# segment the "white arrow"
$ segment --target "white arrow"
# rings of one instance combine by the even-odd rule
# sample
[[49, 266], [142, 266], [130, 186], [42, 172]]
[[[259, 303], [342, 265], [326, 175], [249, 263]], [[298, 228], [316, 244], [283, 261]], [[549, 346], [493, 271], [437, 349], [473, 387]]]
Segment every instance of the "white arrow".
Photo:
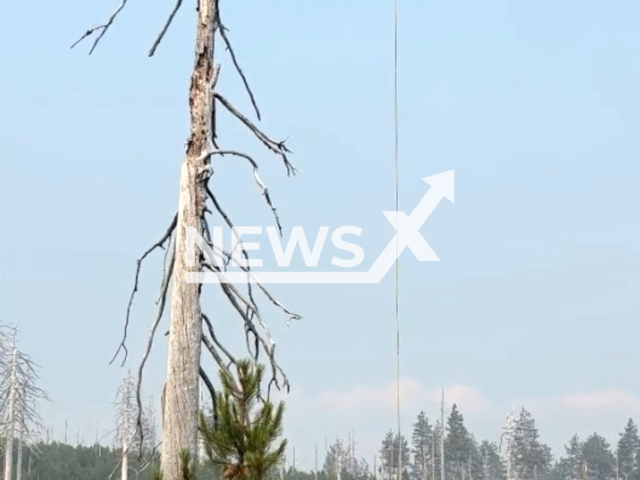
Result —
[[367, 273], [378, 282], [382, 279], [406, 247], [410, 248], [419, 261], [440, 261], [437, 256], [420, 233], [419, 230], [443, 198], [448, 198], [453, 204], [454, 200], [454, 169], [439, 174], [423, 178], [431, 187], [408, 217], [405, 212], [383, 212], [397, 231], [396, 235], [387, 246]]
[[410, 217], [413, 221], [414, 217], [417, 224], [422, 226], [439, 203], [443, 197], [454, 203], [454, 170], [450, 170], [439, 174], [423, 178], [423, 181], [432, 186], [415, 208]]

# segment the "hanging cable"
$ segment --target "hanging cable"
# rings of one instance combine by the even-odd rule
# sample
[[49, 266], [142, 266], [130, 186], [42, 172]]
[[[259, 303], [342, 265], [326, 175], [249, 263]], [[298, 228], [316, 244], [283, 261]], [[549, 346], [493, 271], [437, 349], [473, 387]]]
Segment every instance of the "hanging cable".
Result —
[[[395, 290], [395, 309], [396, 331], [396, 394], [398, 445], [398, 480], [402, 480], [402, 455], [400, 401], [400, 323], [399, 300], [399, 241], [398, 234], [396, 234]], [[399, 213], [399, 145], [398, 112], [398, 0], [393, 0], [393, 12], [394, 46], [394, 108], [393, 114], [394, 130], [394, 159], [395, 181], [395, 211]]]

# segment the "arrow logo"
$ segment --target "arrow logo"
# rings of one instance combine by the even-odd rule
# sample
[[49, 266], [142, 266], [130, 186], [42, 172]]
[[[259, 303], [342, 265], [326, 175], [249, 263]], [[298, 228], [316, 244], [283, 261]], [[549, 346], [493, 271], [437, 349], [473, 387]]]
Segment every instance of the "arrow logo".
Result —
[[187, 272], [187, 282], [192, 283], [310, 283], [379, 283], [398, 259], [401, 253], [408, 247], [419, 261], [436, 261], [440, 260], [421, 234], [419, 230], [444, 197], [454, 203], [454, 169], [422, 179], [431, 187], [408, 217], [404, 211], [389, 211], [383, 213], [396, 230], [396, 234], [367, 272], [264, 272], [248, 274], [244, 272], [226, 272], [222, 273], [202, 272]]
[[396, 235], [387, 246], [367, 273], [376, 277], [378, 283], [397, 260], [405, 248], [409, 247], [419, 261], [439, 261], [438, 257], [422, 236], [419, 230], [443, 198], [448, 198], [453, 204], [454, 200], [454, 170], [423, 178], [431, 187], [408, 218], [404, 211], [396, 212], [382, 212], [387, 218], [397, 231]]

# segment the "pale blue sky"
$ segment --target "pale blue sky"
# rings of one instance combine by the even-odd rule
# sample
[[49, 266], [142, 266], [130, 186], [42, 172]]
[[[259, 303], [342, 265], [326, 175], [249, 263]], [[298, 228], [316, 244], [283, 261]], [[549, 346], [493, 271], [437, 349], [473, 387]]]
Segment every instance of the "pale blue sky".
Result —
[[[498, 423], [512, 403], [529, 405], [540, 424], [543, 438], [557, 448], [575, 432], [598, 430], [614, 439], [626, 416], [638, 413], [640, 289], [639, 164], [640, 50], [639, 5], [632, 1], [483, 1], [421, 2], [400, 0], [400, 42], [401, 209], [411, 211], [427, 188], [421, 177], [456, 169], [456, 203], [442, 202], [421, 231], [442, 261], [419, 264], [408, 250], [402, 255], [402, 374], [428, 392], [442, 384], [466, 386], [469, 423], [479, 436], [497, 439]], [[164, 230], [177, 204], [177, 177], [187, 131], [186, 89], [192, 60], [193, 3], [188, 1], [153, 60], [145, 54], [173, 3], [132, 0], [91, 58], [86, 44], [73, 51], [68, 46], [89, 26], [104, 20], [117, 1], [58, 3], [8, 2], [0, 17], [0, 319], [21, 321], [22, 347], [43, 365], [42, 383], [54, 401], [43, 412], [59, 438], [66, 418], [73, 438], [77, 428], [92, 441], [98, 417], [104, 430], [111, 414], [110, 401], [123, 371], [106, 365], [118, 342], [137, 257]], [[287, 179], [279, 160], [261, 152], [226, 116], [220, 120], [220, 138], [228, 148], [242, 147], [260, 155], [262, 170], [285, 227], [360, 226], [367, 268], [394, 233], [381, 211], [393, 209], [392, 123], [392, 9], [390, 0], [328, 2], [243, 0], [223, 3], [223, 13], [238, 55], [257, 96], [268, 132], [288, 138], [300, 176]], [[305, 318], [288, 329], [274, 311], [269, 321], [295, 392], [307, 400], [291, 399], [289, 432], [303, 460], [310, 466], [314, 442], [355, 429], [368, 457], [385, 429], [394, 427], [392, 410], [383, 406], [322, 414], [329, 398], [383, 398], [395, 375], [392, 274], [377, 286], [275, 286], [276, 294]], [[271, 218], [245, 165], [228, 162], [217, 166], [213, 184], [239, 225], [270, 225]], [[150, 323], [160, 274], [158, 260], [147, 264], [129, 338], [134, 369]], [[205, 301], [222, 333], [242, 349], [240, 324], [211, 287]], [[225, 56], [221, 83], [226, 94], [248, 112], [248, 102]], [[145, 388], [157, 396], [164, 369], [164, 337], [159, 339]], [[402, 417], [408, 425], [421, 405], [433, 416], [436, 407], [426, 399], [407, 404]], [[580, 413], [565, 411], [570, 402], [582, 401]]]

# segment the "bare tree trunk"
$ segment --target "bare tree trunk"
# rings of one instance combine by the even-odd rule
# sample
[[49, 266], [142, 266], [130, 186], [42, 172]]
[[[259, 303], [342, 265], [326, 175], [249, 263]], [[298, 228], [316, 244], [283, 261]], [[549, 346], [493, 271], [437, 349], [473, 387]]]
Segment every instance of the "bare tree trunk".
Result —
[[[129, 433], [125, 428], [125, 432], [121, 436], [122, 455], [121, 468], [121, 480], [128, 480], [128, 469], [129, 471], [128, 462], [129, 455], [128, 452], [128, 437]], [[128, 406], [125, 406], [124, 413], [124, 425], [128, 427], [128, 420], [129, 422], [128, 413]]]
[[17, 441], [18, 439], [17, 451], [16, 474], [16, 480], [21, 480], [22, 469], [23, 453], [23, 440], [24, 434], [23, 425], [20, 423], [18, 426], [18, 436]]
[[[234, 117], [250, 130], [265, 148], [282, 159], [288, 175], [296, 174], [287, 157], [290, 152], [283, 141], [274, 141], [234, 107], [225, 97], [214, 91], [219, 70], [214, 63], [214, 35], [218, 30], [223, 43], [230, 54], [233, 67], [241, 78], [259, 121], [260, 114], [245, 76], [238, 64], [230, 42], [220, 21], [217, 0], [196, 0], [198, 5], [196, 32], [195, 59], [189, 91], [190, 123], [190, 135], [186, 145], [186, 158], [181, 168], [178, 211], [165, 235], [139, 258], [135, 282], [127, 311], [123, 339], [111, 362], [123, 351], [126, 359], [126, 340], [129, 321], [129, 311], [138, 287], [138, 274], [143, 260], [153, 251], [169, 243], [172, 253], [164, 275], [158, 310], [139, 369], [137, 388], [141, 385], [144, 367], [152, 347], [153, 339], [164, 310], [168, 284], [172, 281], [167, 369], [167, 375], [161, 399], [161, 418], [163, 433], [161, 459], [161, 474], [164, 480], [181, 480], [181, 455], [186, 453], [194, 464], [198, 459], [199, 388], [201, 375], [207, 380], [206, 374], [200, 367], [201, 341], [208, 338], [202, 330], [203, 319], [207, 324], [209, 336], [214, 336], [213, 328], [202, 314], [200, 302], [201, 284], [186, 283], [187, 272], [202, 272], [203, 260], [200, 255], [194, 265], [186, 260], [188, 229], [192, 229], [201, 238], [209, 236], [205, 216], [207, 196], [210, 196], [216, 210], [231, 229], [231, 221], [208, 189], [207, 182], [212, 173], [210, 161], [212, 155], [231, 155], [243, 159], [252, 165], [254, 178], [274, 216], [279, 229], [280, 223], [266, 187], [257, 174], [258, 164], [247, 154], [233, 150], [220, 150], [215, 143], [214, 97]], [[236, 291], [223, 286], [222, 290], [232, 304], [245, 303], [248, 309], [236, 308], [246, 328], [247, 344], [249, 351], [254, 344], [256, 352], [249, 352], [257, 358], [259, 349], [264, 351], [271, 365], [272, 379], [278, 389], [284, 387], [289, 392], [289, 383], [284, 373], [275, 360], [274, 345], [266, 328], [259, 318], [264, 334], [253, 328], [253, 317], [258, 315], [258, 309], [252, 298], [247, 301]], [[125, 0], [112, 14], [107, 22], [86, 31], [71, 47], [96, 33], [90, 54], [126, 4]], [[179, 0], [149, 52], [152, 57], [183, 2]], [[290, 320], [302, 318], [283, 306], [261, 286], [261, 290]], [[207, 348], [221, 370], [228, 370], [229, 364], [218, 355], [217, 346], [207, 344]], [[236, 362], [224, 347], [219, 346], [232, 364]], [[143, 414], [138, 395], [138, 425]]]
[[[171, 312], [166, 384], [164, 393], [163, 422], [163, 440], [161, 460], [163, 480], [180, 480], [180, 452], [188, 452], [194, 462], [197, 458], [197, 441], [199, 410], [199, 378], [202, 326], [200, 300], [200, 285], [186, 283], [185, 278], [188, 268], [186, 264], [186, 227], [194, 228], [201, 236], [203, 232], [202, 219], [206, 202], [206, 192], [200, 176], [205, 171], [209, 160], [202, 155], [208, 150], [213, 130], [212, 120], [213, 108], [212, 90], [214, 78], [213, 50], [217, 16], [217, 0], [199, 0], [194, 70], [192, 74], [189, 94], [191, 131], [187, 146], [187, 154], [181, 170], [179, 206], [175, 240], [176, 244], [171, 305]], [[196, 271], [201, 270], [197, 264]]]
[[13, 454], [13, 444], [15, 429], [15, 423], [16, 411], [15, 413], [17, 379], [16, 370], [16, 365], [17, 353], [14, 345], [12, 352], [11, 373], [9, 404], [8, 427], [6, 433], [5, 458], [4, 480], [12, 480]]

